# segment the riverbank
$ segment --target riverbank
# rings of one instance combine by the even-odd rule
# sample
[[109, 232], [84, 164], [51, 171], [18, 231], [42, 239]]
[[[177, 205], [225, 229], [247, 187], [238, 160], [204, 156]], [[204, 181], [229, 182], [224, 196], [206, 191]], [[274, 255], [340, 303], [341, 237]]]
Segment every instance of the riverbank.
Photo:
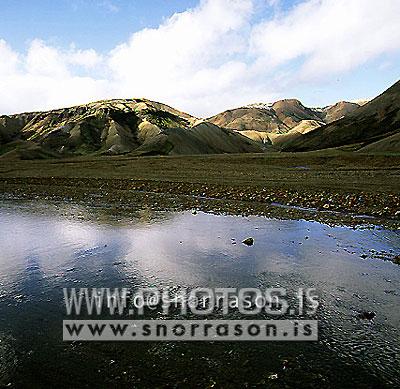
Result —
[[326, 152], [291, 154], [278, 153], [266, 155], [234, 155], [159, 157], [134, 158], [130, 157], [62, 160], [0, 162], [0, 194], [26, 199], [38, 198], [106, 204], [121, 209], [134, 207], [138, 204], [154, 209], [195, 209], [235, 214], [249, 214], [275, 217], [348, 219], [348, 222], [359, 223], [362, 218], [374, 223], [400, 225], [400, 156], [367, 155], [334, 151]]

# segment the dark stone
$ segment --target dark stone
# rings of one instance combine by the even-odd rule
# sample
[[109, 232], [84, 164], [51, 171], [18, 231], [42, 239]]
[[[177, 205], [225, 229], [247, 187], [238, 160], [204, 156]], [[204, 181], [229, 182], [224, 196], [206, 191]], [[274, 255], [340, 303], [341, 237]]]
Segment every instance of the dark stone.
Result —
[[252, 246], [254, 243], [254, 239], [251, 237], [250, 237], [246, 238], [246, 239], [242, 241], [242, 243], [248, 246]]
[[365, 311], [358, 314], [358, 318], [364, 320], [373, 320], [376, 315], [376, 313], [371, 311]]

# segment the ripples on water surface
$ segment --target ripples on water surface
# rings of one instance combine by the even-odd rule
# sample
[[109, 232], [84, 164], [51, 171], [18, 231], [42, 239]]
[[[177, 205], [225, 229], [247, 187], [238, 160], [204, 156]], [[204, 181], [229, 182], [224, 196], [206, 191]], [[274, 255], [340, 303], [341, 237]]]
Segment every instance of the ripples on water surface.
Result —
[[[314, 222], [253, 217], [219, 216], [201, 213], [154, 213], [146, 208], [121, 217], [110, 210], [89, 209], [65, 204], [44, 205], [39, 203], [2, 202], [0, 209], [0, 385], [42, 387], [58, 383], [58, 387], [113, 386], [145, 387], [164, 386], [177, 382], [178, 386], [221, 387], [265, 386], [276, 387], [392, 387], [399, 385], [400, 359], [400, 267], [390, 262], [374, 258], [372, 254], [381, 252], [388, 256], [400, 253], [400, 232], [381, 229], [334, 227]], [[263, 287], [280, 286], [294, 291], [299, 287], [316, 287], [320, 298], [320, 339], [318, 343], [295, 342], [241, 343], [140, 343], [62, 343], [62, 329], [63, 310], [62, 287], [150, 287]], [[362, 311], [373, 311], [377, 314], [373, 321], [359, 320], [356, 315]], [[239, 243], [248, 236], [254, 237], [256, 243], [251, 248]]]

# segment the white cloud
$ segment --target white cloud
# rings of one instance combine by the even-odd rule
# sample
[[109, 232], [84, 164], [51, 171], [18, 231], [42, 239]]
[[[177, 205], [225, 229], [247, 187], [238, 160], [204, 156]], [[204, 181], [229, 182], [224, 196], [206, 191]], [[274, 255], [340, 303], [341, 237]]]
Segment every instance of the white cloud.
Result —
[[251, 43], [252, 51], [258, 58], [271, 66], [277, 66], [299, 58], [303, 60], [302, 76], [306, 78], [315, 78], [328, 74], [344, 72], [354, 68], [383, 53], [400, 50], [400, 29], [396, 15], [400, 15], [400, 0], [385, 0], [378, 3], [374, 0], [310, 0], [300, 4], [283, 17], [262, 23], [255, 27], [252, 32]]
[[29, 46], [26, 55], [19, 54], [12, 50], [5, 42], [0, 40], [0, 58], [6, 58], [6, 61], [0, 61], [0, 112], [5, 113], [49, 109], [83, 103], [107, 96], [112, 91], [106, 80], [98, 79], [79, 74], [79, 67], [86, 68], [98, 64], [101, 60], [94, 50], [77, 50], [72, 46], [65, 51], [46, 45], [43, 41], [33, 40]]
[[0, 76], [4, 77], [12, 75], [15, 72], [19, 62], [18, 54], [14, 52], [10, 46], [9, 46], [5, 40], [0, 39]]
[[76, 49], [75, 45], [71, 45], [70, 49], [64, 56], [66, 62], [72, 65], [81, 66], [88, 69], [96, 68], [94, 67], [101, 65], [103, 60], [102, 56], [97, 53], [94, 49], [90, 49], [84, 50]]
[[[381, 55], [400, 51], [400, 33], [397, 17], [400, 13], [400, 0], [384, 0], [377, 5], [376, 0], [307, 0], [286, 11], [279, 0], [202, 0], [197, 7], [174, 15], [164, 21], [158, 28], [144, 29], [133, 34], [128, 41], [101, 55], [93, 49], [80, 50], [73, 43], [67, 48], [54, 47], [38, 39], [33, 39], [25, 53], [14, 51], [6, 41], [0, 39], [0, 112], [4, 113], [52, 108], [81, 103], [98, 99], [143, 96], [170, 104], [199, 116], [207, 116], [227, 108], [257, 101], [268, 101], [288, 95], [291, 82], [307, 83], [334, 74], [344, 74]], [[263, 10], [264, 20], [259, 20], [260, 6]]]
[[207, 99], [218, 105], [216, 94], [223, 93], [226, 88], [241, 82], [246, 64], [237, 57], [245, 56], [247, 51], [246, 31], [250, 28], [250, 20], [253, 6], [251, 0], [215, 0], [211, 1], [203, 1], [197, 8], [174, 15], [157, 29], [145, 29], [132, 35], [130, 41], [112, 50], [108, 65], [119, 82], [121, 95], [144, 95], [148, 97], [161, 99], [181, 106], [185, 98], [185, 109], [198, 111], [197, 107], [203, 105]]
[[61, 77], [66, 77], [68, 74], [67, 64], [58, 50], [52, 47], [46, 46], [45, 43], [39, 40], [34, 40], [30, 45], [25, 61], [26, 72], [32, 75], [53, 77], [57, 79]]

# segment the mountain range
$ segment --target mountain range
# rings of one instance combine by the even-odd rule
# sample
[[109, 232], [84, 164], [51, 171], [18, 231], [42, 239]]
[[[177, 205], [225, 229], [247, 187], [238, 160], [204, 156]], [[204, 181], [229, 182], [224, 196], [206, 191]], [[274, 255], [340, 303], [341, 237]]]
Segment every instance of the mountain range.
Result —
[[313, 108], [305, 107], [298, 99], [284, 99], [271, 104], [254, 104], [244, 107], [225, 111], [206, 120], [223, 128], [228, 128], [238, 132], [254, 140], [276, 146], [279, 146], [295, 136], [299, 134], [303, 134], [323, 125], [334, 121], [352, 112], [362, 105], [350, 102], [342, 101], [330, 106], [322, 108]]
[[33, 112], [0, 116], [0, 158], [17, 158], [26, 159], [66, 157], [85, 155], [116, 155], [120, 154], [141, 155], [212, 154], [225, 153], [255, 153], [279, 151], [306, 151], [346, 146], [365, 152], [400, 152], [400, 81], [372, 101], [360, 103], [342, 101], [324, 108], [308, 108], [297, 99], [284, 99], [271, 104], [260, 103], [225, 111], [207, 119], [197, 118], [166, 105], [146, 99], [127, 99], [105, 100], [73, 107], [41, 112]]
[[358, 151], [373, 152], [400, 152], [400, 80], [386, 91], [368, 103], [347, 114], [342, 118], [320, 127], [312, 131], [290, 140], [282, 146], [282, 150], [287, 151], [306, 151], [330, 148], [348, 145], [353, 145]]

